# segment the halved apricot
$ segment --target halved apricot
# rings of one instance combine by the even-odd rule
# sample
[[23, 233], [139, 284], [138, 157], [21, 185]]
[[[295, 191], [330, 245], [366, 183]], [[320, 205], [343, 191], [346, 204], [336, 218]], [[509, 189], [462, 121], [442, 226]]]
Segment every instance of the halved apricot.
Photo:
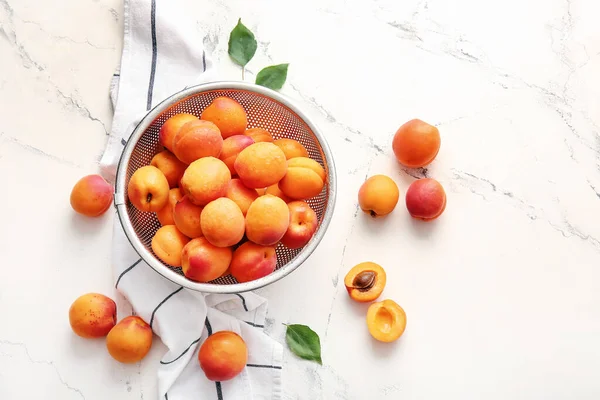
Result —
[[344, 282], [349, 295], [354, 300], [360, 302], [369, 302], [375, 300], [381, 295], [386, 283], [386, 274], [383, 268], [378, 264], [371, 262], [362, 262], [353, 267], [347, 274], [345, 277]]
[[392, 300], [387, 299], [380, 302], [377, 302], [370, 305], [367, 312], [367, 326], [370, 333], [376, 340], [383, 342], [392, 342], [401, 337], [405, 330], [406, 324], [406, 314], [402, 307]]

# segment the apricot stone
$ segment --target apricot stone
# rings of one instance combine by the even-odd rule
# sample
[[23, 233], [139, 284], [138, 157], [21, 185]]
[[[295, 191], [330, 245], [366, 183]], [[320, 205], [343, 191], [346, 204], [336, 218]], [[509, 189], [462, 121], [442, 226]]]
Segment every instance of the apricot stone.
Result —
[[296, 249], [305, 246], [310, 240], [316, 231], [318, 226], [318, 217], [314, 210], [304, 201], [293, 201], [287, 204], [290, 211], [290, 223], [288, 228], [281, 240], [282, 244], [291, 249]]
[[248, 124], [246, 113], [242, 105], [232, 98], [224, 97], [217, 97], [212, 102], [201, 114], [201, 119], [203, 120], [210, 121], [216, 125], [220, 131], [223, 139], [227, 138], [234, 135], [243, 134]]
[[141, 318], [137, 316], [128, 316], [121, 320], [109, 333], [106, 339], [106, 346], [109, 353], [114, 359], [122, 363], [135, 363], [141, 360], [146, 356], [150, 349], [152, 344], [153, 334], [151, 327]]
[[147, 165], [139, 168], [132, 175], [128, 183], [128, 197], [132, 204], [140, 211], [152, 212], [156, 212], [163, 208], [168, 203], [169, 188], [169, 184], [164, 174], [157, 168], [151, 165]]
[[163, 145], [167, 149], [173, 153], [173, 142], [175, 137], [183, 125], [191, 121], [196, 121], [200, 119], [192, 114], [186, 113], [180, 113], [171, 117], [164, 122], [160, 129], [159, 134], [159, 143]]
[[275, 248], [271, 246], [263, 246], [250, 242], [245, 242], [234, 251], [230, 267], [230, 273], [235, 277], [238, 282], [246, 282], [258, 279], [268, 275], [275, 270], [277, 263], [277, 258]]
[[167, 204], [163, 208], [156, 212], [158, 219], [162, 226], [174, 224], [173, 210], [178, 201], [182, 200], [183, 194], [177, 186], [169, 191], [168, 200]]
[[231, 379], [238, 375], [246, 366], [248, 356], [248, 352], [246, 343], [237, 333], [230, 331], [219, 331], [209, 336], [200, 347], [198, 355], [198, 360], [201, 368], [204, 372], [206, 378], [212, 381], [226, 381]]
[[238, 206], [242, 212], [243, 215], [245, 216], [249, 207], [254, 200], [259, 197], [258, 193], [255, 189], [251, 189], [244, 186], [240, 179], [232, 179], [229, 183], [226, 194], [226, 197], [234, 201]]
[[261, 128], [251, 128], [246, 130], [245, 129], [244, 135], [245, 135], [252, 138], [255, 142], [274, 142], [274, 140], [270, 132], [265, 129]]
[[202, 237], [191, 240], [184, 248], [182, 252], [182, 269], [184, 274], [188, 279], [199, 282], [209, 282], [223, 275], [227, 270], [231, 261], [233, 252], [230, 247], [219, 247], [212, 245], [206, 238]]
[[173, 267], [177, 267], [181, 266], [181, 256], [183, 248], [189, 241], [190, 239], [178, 230], [175, 225], [167, 225], [158, 229], [151, 242], [151, 247], [156, 256], [165, 263]]
[[272, 143], [266, 142], [259, 142], [249, 146], [240, 152], [234, 164], [234, 168], [245, 186], [252, 188], [264, 188], [278, 182], [285, 176], [287, 168], [285, 155], [281, 149]]
[[174, 208], [173, 215], [174, 223], [178, 230], [188, 237], [191, 238], [201, 237], [203, 235], [201, 227], [201, 213], [204, 207], [193, 204], [187, 196], [184, 196], [181, 200], [177, 202]]
[[104, 178], [99, 175], [95, 174], [85, 176], [77, 181], [72, 190], [70, 196], [70, 202], [71, 206], [76, 212], [89, 217], [96, 217], [101, 215], [108, 210], [113, 200], [113, 188]]
[[405, 330], [406, 326], [406, 315], [404, 309], [392, 300], [387, 299], [382, 301], [371, 304], [367, 311], [367, 326], [372, 337], [381, 342], [392, 342], [401, 337]]
[[255, 142], [251, 137], [243, 135], [235, 135], [229, 137], [223, 141], [222, 151], [219, 157], [228, 167], [232, 176], [236, 174], [234, 167], [234, 163], [238, 155], [241, 151]]
[[284, 194], [292, 199], [298, 200], [311, 198], [321, 193], [326, 178], [325, 171], [321, 165], [313, 159], [306, 157], [297, 157], [287, 160], [287, 173], [279, 182], [279, 187]]
[[224, 162], [214, 157], [205, 157], [191, 163], [186, 170], [181, 181], [182, 190], [194, 204], [203, 206], [216, 199], [225, 196], [229, 182], [231, 179], [231, 174]]
[[219, 130], [216, 125], [208, 121], [200, 120], [192, 121], [183, 125], [175, 137], [173, 143], [173, 153], [184, 163], [189, 164], [203, 157], [219, 157], [221, 153], [223, 144], [223, 139]]
[[393, 211], [399, 199], [399, 192], [398, 187], [394, 181], [388, 176], [379, 174], [369, 177], [361, 186], [358, 193], [358, 200], [360, 208], [366, 213], [374, 217], [385, 216]]
[[245, 223], [244, 216], [236, 203], [232, 200], [226, 197], [222, 197], [207, 204], [202, 211], [201, 216], [201, 227], [204, 237], [213, 245], [219, 247], [227, 247], [235, 245], [243, 238], [245, 230]]
[[263, 195], [255, 200], [250, 206], [246, 215], [246, 235], [249, 240], [257, 244], [264, 246], [271, 246], [279, 242], [286, 232], [289, 226], [290, 220], [290, 213], [287, 204], [281, 199], [272, 195]]
[[377, 299], [383, 291], [386, 284], [386, 274], [384, 269], [379, 265], [373, 262], [363, 262], [354, 266], [346, 275], [344, 279], [345, 286], [350, 297], [357, 302], [369, 302]]
[[434, 179], [429, 178], [425, 178], [414, 181], [409, 187], [406, 193], [406, 207], [412, 217], [418, 219], [425, 221], [431, 221], [439, 217], [444, 211], [446, 207], [446, 194], [441, 184]]
[[283, 151], [285, 155], [288, 160], [292, 158], [299, 157], [309, 157], [308, 151], [301, 143], [296, 140], [287, 138], [281, 138], [283, 139], [278, 139], [273, 142], [276, 145]]
[[183, 175], [187, 165], [179, 160], [174, 154], [167, 150], [165, 150], [156, 154], [152, 159], [150, 164], [158, 168], [166, 177], [170, 188], [177, 187], [180, 180]]
[[436, 127], [419, 119], [412, 119], [401, 126], [395, 133], [392, 143], [393, 151], [398, 162], [406, 167], [413, 168], [424, 167], [433, 161], [439, 152], [441, 141], [439, 131]]
[[77, 298], [70, 307], [69, 312], [69, 323], [74, 333], [83, 338], [96, 338], [106, 336], [116, 323], [117, 313], [116, 303], [110, 298], [104, 295], [97, 293], [88, 293]]

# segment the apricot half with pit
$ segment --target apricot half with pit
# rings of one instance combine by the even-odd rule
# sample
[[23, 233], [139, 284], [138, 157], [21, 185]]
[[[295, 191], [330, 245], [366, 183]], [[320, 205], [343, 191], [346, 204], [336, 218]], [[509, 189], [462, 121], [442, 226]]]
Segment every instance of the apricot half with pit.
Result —
[[349, 271], [345, 277], [344, 282], [349, 295], [352, 299], [358, 302], [369, 302], [377, 299], [382, 293], [386, 283], [386, 274], [383, 268], [379, 265], [373, 262], [363, 262], [356, 265]]
[[401, 337], [405, 330], [406, 326], [406, 314], [402, 307], [392, 300], [388, 299], [371, 304], [368, 309], [366, 318], [368, 330], [374, 339], [383, 342], [392, 342]]

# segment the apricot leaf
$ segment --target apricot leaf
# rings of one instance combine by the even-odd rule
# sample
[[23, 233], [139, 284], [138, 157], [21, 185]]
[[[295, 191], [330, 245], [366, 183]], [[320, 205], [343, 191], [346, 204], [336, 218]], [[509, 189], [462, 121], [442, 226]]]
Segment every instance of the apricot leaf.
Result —
[[228, 45], [228, 53], [233, 60], [239, 65], [243, 67], [253, 58], [257, 49], [257, 42], [253, 33], [241, 22], [241, 18], [239, 18], [238, 22], [230, 34]]
[[281, 64], [269, 66], [264, 68], [257, 74], [255, 83], [259, 85], [267, 87], [271, 89], [276, 90], [281, 89], [286, 80], [287, 76], [288, 69], [289, 63], [284, 63], [286, 64]]
[[286, 336], [286, 341], [291, 351], [299, 357], [308, 360], [315, 361], [322, 365], [320, 340], [318, 335], [306, 325], [294, 324], [290, 325], [287, 325]]

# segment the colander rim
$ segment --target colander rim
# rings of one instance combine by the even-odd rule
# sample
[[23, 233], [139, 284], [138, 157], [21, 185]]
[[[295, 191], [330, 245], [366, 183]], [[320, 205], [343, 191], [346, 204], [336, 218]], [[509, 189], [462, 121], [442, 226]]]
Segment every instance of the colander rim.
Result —
[[[280, 280], [295, 271], [315, 251], [327, 231], [333, 216], [336, 201], [337, 185], [337, 176], [333, 156], [326, 139], [314, 121], [297, 105], [295, 101], [283, 94], [271, 89], [256, 84], [238, 81], [227, 81], [223, 80], [200, 84], [188, 87], [169, 96], [147, 112], [134, 129], [122, 152], [118, 163], [116, 172], [114, 200], [120, 223], [128, 240], [143, 261], [163, 277], [181, 286], [194, 291], [205, 293], [231, 294], [247, 292], [261, 288]], [[136, 145], [145, 131], [165, 109], [191, 96], [214, 90], [243, 90], [262, 95], [282, 104], [295, 113], [310, 129], [318, 141], [324, 156], [324, 161], [327, 166], [327, 199], [326, 208], [322, 221], [310, 242], [292, 259], [286, 264], [272, 273], [262, 278], [248, 282], [231, 284], [217, 284], [196, 282], [188, 279], [174, 270], [159, 262], [151, 252], [147, 250], [135, 232], [127, 214], [125, 193], [127, 166]]]

